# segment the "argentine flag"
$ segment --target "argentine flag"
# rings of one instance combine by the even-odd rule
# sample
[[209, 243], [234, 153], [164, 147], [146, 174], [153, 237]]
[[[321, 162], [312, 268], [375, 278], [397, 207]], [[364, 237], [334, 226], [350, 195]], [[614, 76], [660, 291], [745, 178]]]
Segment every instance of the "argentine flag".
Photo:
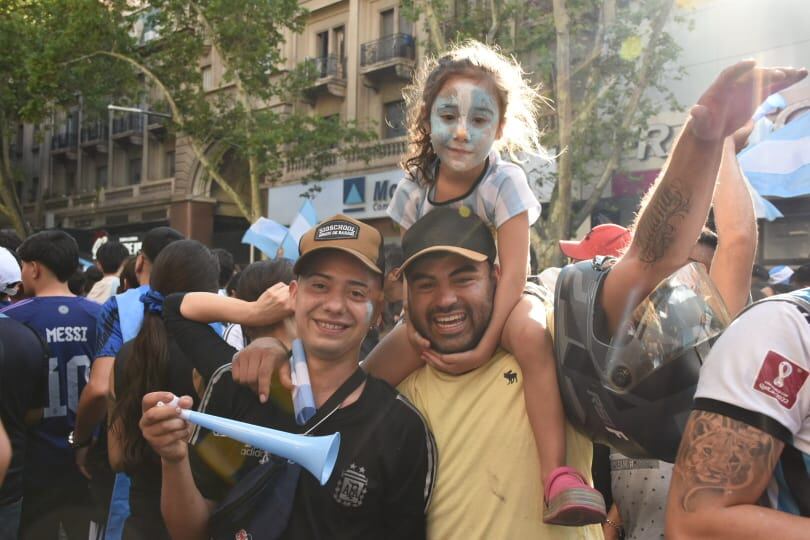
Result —
[[317, 224], [317, 219], [315, 209], [310, 199], [305, 199], [298, 213], [293, 220], [289, 228], [289, 233], [283, 245], [284, 257], [295, 261], [299, 257], [298, 246], [300, 239], [306, 232]]
[[[252, 245], [260, 250], [271, 259], [275, 259], [279, 250], [283, 245], [286, 239], [289, 235], [289, 230], [282, 225], [268, 218], [260, 217], [244, 234], [241, 243]], [[295, 250], [297, 254], [297, 245]]]
[[810, 195], [810, 113], [806, 113], [787, 124], [782, 128], [768, 134], [759, 142], [742, 151], [738, 156], [739, 163], [754, 190], [762, 197], [777, 197], [786, 198]]

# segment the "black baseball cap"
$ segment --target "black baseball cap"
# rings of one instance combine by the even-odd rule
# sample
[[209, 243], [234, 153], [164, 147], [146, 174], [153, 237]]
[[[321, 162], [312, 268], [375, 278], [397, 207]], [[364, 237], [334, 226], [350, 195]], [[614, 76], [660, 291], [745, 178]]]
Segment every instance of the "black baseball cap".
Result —
[[429, 253], [446, 252], [457, 254], [476, 262], [495, 261], [497, 251], [492, 232], [485, 222], [466, 207], [456, 208], [445, 207], [433, 210], [415, 222], [403, 236], [402, 245], [405, 260], [399, 270], [403, 271], [416, 259]]

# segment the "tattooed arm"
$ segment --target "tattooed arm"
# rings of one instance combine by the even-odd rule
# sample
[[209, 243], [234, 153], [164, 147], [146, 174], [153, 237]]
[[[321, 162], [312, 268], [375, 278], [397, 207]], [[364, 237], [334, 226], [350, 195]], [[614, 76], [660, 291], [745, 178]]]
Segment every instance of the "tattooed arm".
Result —
[[648, 198], [649, 202], [639, 213], [633, 240], [627, 252], [616, 264], [606, 279], [602, 299], [611, 331], [616, 331], [624, 317], [666, 277], [687, 262], [690, 250], [695, 243], [708, 214], [723, 149], [723, 140], [747, 122], [756, 106], [769, 94], [804, 78], [806, 70], [756, 68], [753, 61], [744, 61], [724, 70], [694, 106], [659, 178]]
[[738, 540], [772, 538], [783, 540], [806, 538], [810, 527], [810, 520], [756, 505], [770, 479], [783, 448], [783, 443], [770, 435], [746, 424], [719, 414], [697, 410], [692, 412], [684, 433], [676, 462], [667, 505], [666, 524], [666, 536], [668, 540], [693, 539], [731, 539]]

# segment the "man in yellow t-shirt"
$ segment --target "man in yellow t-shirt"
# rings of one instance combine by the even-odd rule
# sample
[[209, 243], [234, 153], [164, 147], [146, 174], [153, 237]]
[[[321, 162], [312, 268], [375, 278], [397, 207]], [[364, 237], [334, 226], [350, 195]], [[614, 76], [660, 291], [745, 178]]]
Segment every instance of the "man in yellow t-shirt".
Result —
[[[439, 448], [438, 476], [428, 513], [428, 537], [436, 540], [503, 539], [602, 539], [602, 530], [597, 524], [587, 527], [562, 527], [543, 524], [543, 505], [540, 466], [534, 438], [526, 413], [522, 374], [515, 357], [500, 349], [486, 365], [462, 375], [448, 375], [428, 366], [421, 368], [400, 384], [399, 389], [425, 416]], [[462, 217], [458, 212], [442, 210], [442, 226], [433, 226], [402, 241], [406, 259], [402, 267], [408, 279], [410, 318], [415, 325], [443, 317], [430, 339], [446, 341], [447, 349], [464, 350], [475, 348], [491, 317], [498, 272], [492, 261], [493, 241], [484, 224], [476, 216]], [[567, 464], [581, 471], [591, 471], [592, 441], [566, 426]], [[446, 302], [460, 307], [445, 314], [438, 306]]]

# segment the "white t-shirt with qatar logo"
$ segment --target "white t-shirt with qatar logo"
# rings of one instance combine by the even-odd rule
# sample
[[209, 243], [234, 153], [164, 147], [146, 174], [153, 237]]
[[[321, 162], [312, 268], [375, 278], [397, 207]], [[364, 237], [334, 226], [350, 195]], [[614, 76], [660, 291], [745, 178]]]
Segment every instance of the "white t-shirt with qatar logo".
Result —
[[[807, 379], [810, 374], [810, 317], [794, 304], [786, 301], [767, 301], [751, 308], [731, 324], [714, 345], [701, 371], [695, 398], [695, 408], [721, 414], [765, 431], [802, 453], [806, 470], [810, 464], [810, 383]], [[768, 492], [772, 507], [793, 513], [797, 512], [796, 503], [786, 496], [787, 486], [782, 484], [781, 467], [777, 467]], [[810, 301], [810, 295], [806, 289], [803, 295]]]

